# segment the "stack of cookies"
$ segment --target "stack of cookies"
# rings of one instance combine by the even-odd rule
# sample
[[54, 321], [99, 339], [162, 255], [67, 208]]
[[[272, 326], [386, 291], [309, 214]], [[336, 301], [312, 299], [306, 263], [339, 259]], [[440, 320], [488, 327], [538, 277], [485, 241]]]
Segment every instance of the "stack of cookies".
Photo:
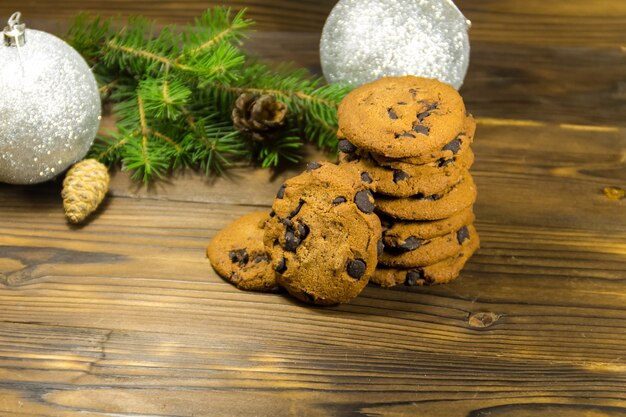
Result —
[[357, 296], [370, 281], [386, 287], [402, 284], [413, 286], [448, 282], [456, 278], [468, 259], [479, 248], [479, 239], [474, 226], [473, 204], [476, 198], [476, 188], [469, 171], [474, 159], [471, 148], [476, 124], [465, 108], [462, 98], [451, 86], [430, 79], [406, 76], [384, 78], [362, 86], [349, 93], [339, 106], [339, 164], [311, 162], [303, 173], [289, 179], [279, 188], [270, 213], [262, 212], [253, 213], [236, 220], [216, 235], [208, 248], [208, 255], [216, 271], [229, 282], [244, 290], [267, 291], [281, 287], [300, 300], [313, 304], [328, 305], [347, 302]]
[[425, 285], [449, 282], [458, 276], [466, 261], [479, 248], [479, 239], [473, 224], [474, 216], [472, 208], [476, 198], [476, 188], [469, 170], [475, 158], [470, 147], [475, 131], [475, 123], [471, 115], [466, 112], [462, 98], [453, 87], [434, 80], [411, 76], [384, 78], [357, 88], [347, 95], [339, 107], [339, 164], [345, 169], [353, 170], [374, 193], [377, 211], [383, 226], [384, 252], [378, 257], [378, 267], [370, 281], [386, 287], [402, 284], [409, 285]]

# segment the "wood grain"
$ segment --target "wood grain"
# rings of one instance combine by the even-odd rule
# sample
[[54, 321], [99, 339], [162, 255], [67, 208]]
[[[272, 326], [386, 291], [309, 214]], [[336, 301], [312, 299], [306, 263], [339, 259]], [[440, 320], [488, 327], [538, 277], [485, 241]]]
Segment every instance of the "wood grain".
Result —
[[[280, 293], [256, 294], [239, 291], [214, 274], [205, 256], [205, 247], [216, 232], [241, 214], [269, 207], [279, 184], [303, 167], [274, 172], [250, 168], [235, 168], [228, 178], [207, 178], [198, 172], [180, 172], [147, 188], [133, 184], [125, 173], [114, 172], [109, 197], [88, 224], [76, 227], [64, 222], [59, 180], [35, 186], [0, 185], [0, 416], [59, 417], [237, 416], [614, 417], [626, 416], [626, 200], [609, 200], [601, 190], [607, 186], [626, 188], [625, 59], [626, 11], [624, 1], [462, 1], [458, 4], [473, 22], [471, 66], [462, 93], [478, 122], [473, 173], [480, 193], [475, 208], [482, 247], [452, 285], [384, 290], [371, 285], [350, 304], [329, 308], [308, 307]], [[271, 60], [291, 60], [318, 72], [317, 44], [322, 23], [334, 1], [245, 1], [260, 27], [247, 48]], [[161, 23], [187, 21], [207, 5], [200, 2], [45, 1], [21, 2], [6, 0], [0, 4], [0, 16], [17, 9], [59, 34], [79, 7], [107, 14], [135, 12], [158, 18]], [[309, 149], [308, 159], [331, 158]], [[238, 8], [245, 2], [228, 2]]]
[[[609, 201], [600, 191], [607, 183], [626, 187], [626, 138], [621, 128], [606, 132], [551, 124], [521, 125], [503, 120], [479, 119], [474, 173], [480, 191], [476, 211], [482, 246], [454, 284], [429, 288], [385, 290], [372, 286], [350, 304], [332, 308], [307, 307], [281, 294], [252, 294], [239, 291], [215, 276], [203, 254], [212, 234], [241, 214], [270, 205], [275, 190], [289, 171], [274, 175], [268, 171], [239, 169], [232, 178], [210, 182], [196, 173], [183, 173], [150, 189], [132, 187], [126, 175], [116, 174], [107, 204], [87, 226], [76, 228], [64, 223], [56, 184], [27, 187], [0, 186], [1, 272], [0, 306], [0, 414], [25, 416], [132, 415], [152, 416], [269, 415], [328, 416], [335, 415], [516, 416], [545, 414], [564, 416], [618, 416], [626, 414], [626, 287], [626, 218], [623, 201]], [[492, 315], [491, 322], [476, 326], [481, 313]]]

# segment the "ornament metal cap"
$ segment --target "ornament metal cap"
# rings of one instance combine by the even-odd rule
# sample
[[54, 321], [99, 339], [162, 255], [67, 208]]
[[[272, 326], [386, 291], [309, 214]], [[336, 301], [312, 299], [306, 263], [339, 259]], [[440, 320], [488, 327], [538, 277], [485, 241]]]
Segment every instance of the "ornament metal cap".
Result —
[[20, 22], [21, 12], [16, 12], [11, 15], [8, 21], [8, 26], [5, 27], [3, 31], [3, 41], [5, 46], [14, 47], [20, 47], [24, 45], [26, 41], [25, 36], [25, 31], [26, 25]]

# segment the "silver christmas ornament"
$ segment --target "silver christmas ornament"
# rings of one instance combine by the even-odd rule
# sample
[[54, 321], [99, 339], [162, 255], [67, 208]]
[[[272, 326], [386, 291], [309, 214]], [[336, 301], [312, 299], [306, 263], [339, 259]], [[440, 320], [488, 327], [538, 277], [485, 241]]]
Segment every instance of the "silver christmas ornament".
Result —
[[470, 23], [451, 0], [340, 0], [333, 9], [324, 26], [320, 46], [320, 57], [324, 76], [329, 83], [345, 83], [355, 86], [386, 76], [415, 75], [436, 79], [450, 84], [458, 89], [462, 85], [469, 62], [469, 49], [468, 31]]
[[27, 184], [42, 182], [54, 177], [85, 156], [95, 138], [101, 118], [101, 105], [97, 84], [91, 71], [84, 59], [70, 46], [56, 37], [44, 32], [28, 29], [19, 22], [19, 12], [9, 18], [9, 24], [0, 35], [0, 138], [0, 182]]

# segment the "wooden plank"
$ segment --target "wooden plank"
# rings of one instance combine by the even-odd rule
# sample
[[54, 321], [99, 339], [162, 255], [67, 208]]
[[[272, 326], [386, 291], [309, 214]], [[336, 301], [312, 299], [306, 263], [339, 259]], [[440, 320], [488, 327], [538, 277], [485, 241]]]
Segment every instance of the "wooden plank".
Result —
[[328, 14], [335, 4], [335, 0], [301, 0], [297, 1], [283, 0], [231, 0], [209, 3], [195, 0], [177, 1], [162, 0], [156, 1], [137, 0], [132, 2], [125, 0], [65, 0], [61, 2], [46, 0], [34, 2], [26, 2], [15, 0], [4, 0], [0, 6], [0, 16], [9, 15], [19, 9], [24, 17], [35, 22], [40, 21], [54, 31], [64, 30], [68, 21], [81, 11], [85, 11], [106, 16], [115, 16], [142, 15], [156, 20], [161, 24], [177, 23], [182, 24], [190, 23], [210, 6], [225, 5], [237, 10], [247, 8], [249, 16], [257, 23], [257, 30], [309, 32], [320, 32]]
[[[602, 47], [619, 49], [626, 45], [626, 4], [620, 0], [572, 0], [565, 2], [548, 2], [540, 0], [530, 0], [522, 3], [516, 0], [457, 0], [458, 7], [473, 23], [471, 34], [473, 41], [517, 45], [530, 45], [572, 47]], [[109, 16], [138, 14], [157, 19], [161, 23], [187, 23], [208, 7], [206, 2], [193, 0], [179, 1], [161, 0], [157, 1], [93, 0], [67, 0], [61, 1], [45, 0], [27, 2], [16, 0], [4, 0], [0, 6], [0, 16], [8, 16], [16, 10], [21, 10], [25, 18], [48, 26], [49, 30], [64, 30], [68, 22], [78, 11], [88, 11]], [[238, 9], [245, 7], [249, 10], [249, 16], [258, 22], [258, 30], [265, 31], [320, 32], [327, 17], [336, 1], [332, 0], [301, 0], [296, 2], [287, 0], [223, 0], [218, 3]]]
[[[371, 285], [350, 304], [325, 309], [303, 305], [282, 293], [254, 294], [237, 290], [214, 274], [204, 254], [207, 243], [226, 223], [247, 212], [268, 208], [279, 185], [303, 166], [275, 171], [235, 168], [229, 178], [208, 178], [196, 172], [176, 172], [166, 181], [145, 187], [131, 183], [126, 173], [115, 172], [107, 202], [85, 226], [69, 226], [63, 218], [59, 180], [36, 186], [0, 185], [0, 416], [270, 416], [285, 415], [314, 416], [359, 415], [448, 417], [589, 416], [626, 416], [626, 200], [612, 201], [601, 192], [606, 185], [626, 188], [626, 130], [624, 126], [624, 1], [571, 2], [463, 1], [458, 3], [472, 21], [472, 63], [462, 93], [478, 121], [473, 172], [480, 192], [475, 209], [482, 247], [452, 285], [384, 290]], [[318, 72], [317, 44], [319, 28], [333, 2], [291, 1], [247, 2], [262, 31], [289, 30], [293, 33], [258, 32], [247, 47], [272, 60], [291, 59]], [[82, 7], [107, 13], [134, 11], [158, 18], [161, 23], [185, 21], [207, 5], [192, 1], [143, 3], [86, 1], [19, 3], [7, 0], [0, 5], [0, 16], [16, 7], [59, 33], [67, 24], [66, 18]], [[333, 158], [307, 148], [306, 160]]]
[[[85, 227], [72, 227], [64, 223], [56, 186], [0, 186], [2, 245], [0, 249], [0, 390], [3, 415], [179, 415], [344, 415], [357, 414], [449, 416], [483, 415], [520, 416], [533, 414], [618, 416], [626, 414], [626, 323], [624, 283], [626, 278], [626, 213], [623, 201], [609, 201], [600, 191], [605, 184], [624, 185], [624, 131], [524, 121], [479, 119], [475, 172], [480, 194], [476, 210], [483, 245], [454, 284], [429, 288], [386, 290], [371, 286], [351, 304], [325, 309], [305, 306], [281, 294], [255, 294], [238, 291], [215, 275], [203, 253], [212, 235], [231, 219], [260, 207], [268, 208], [276, 188], [293, 170], [274, 175], [269, 171], [239, 169], [236, 182], [221, 177], [210, 184], [202, 175], [188, 173], [151, 188], [131, 187], [126, 175], [116, 174], [106, 207]], [[481, 313], [492, 319], [481, 323]]]
[[[164, 334], [141, 331], [95, 332], [90, 329], [49, 327], [38, 324], [8, 324], [0, 326], [2, 346], [16, 346], [5, 351], [4, 366], [13, 364], [19, 381], [7, 390], [11, 396], [24, 399], [26, 416], [32, 407], [45, 407], [51, 415], [65, 411], [69, 416], [80, 410], [98, 415], [108, 413], [151, 415], [290, 415], [332, 415], [362, 412], [378, 412], [386, 416], [402, 412], [436, 415], [464, 416], [480, 403], [483, 409], [495, 408], [494, 412], [517, 412], [550, 407], [572, 411], [621, 410], [619, 400], [610, 397], [619, 394], [625, 377], [621, 365], [584, 359], [579, 363], [509, 357], [504, 347], [510, 345], [528, 349], [519, 335], [510, 340], [505, 329], [513, 326], [507, 322], [498, 324], [499, 330], [473, 332], [476, 340], [484, 339], [484, 356], [478, 357], [471, 352], [451, 356], [439, 348], [446, 335], [441, 333], [434, 344], [420, 335], [432, 320], [441, 321], [436, 315], [428, 314], [424, 323], [417, 305], [414, 314], [401, 322], [416, 324], [410, 330], [413, 342], [404, 348], [393, 343], [394, 330], [401, 331], [406, 325], [396, 326], [386, 317], [378, 317], [379, 329], [370, 325], [368, 333], [358, 331], [361, 319], [371, 321], [374, 311], [349, 318], [323, 315], [318, 324], [328, 335], [323, 341], [290, 330], [289, 322], [265, 323], [272, 321], [263, 316], [253, 324], [270, 333], [271, 339], [243, 333], [227, 319], [220, 328], [210, 324], [205, 331], [194, 334]], [[466, 339], [472, 331], [455, 331]], [[54, 384], [40, 376], [55, 376]], [[245, 401], [237, 393], [246, 391]], [[575, 398], [584, 391], [585, 399]], [[354, 342], [364, 344], [355, 350]], [[29, 388], [37, 390], [24, 396]], [[448, 344], [463, 342], [449, 339]], [[210, 336], [219, 331], [220, 338]], [[240, 355], [244, 347], [248, 355]], [[521, 347], [513, 342], [522, 340]], [[75, 349], [67, 352], [66, 345]]]
[[463, 12], [473, 23], [470, 33], [473, 40], [497, 44], [516, 45], [526, 45], [569, 48], [574, 47], [585, 47], [621, 49], [626, 43], [626, 3], [619, 0], [576, 0], [564, 2], [556, 2], [537, 0], [530, 0], [522, 2], [515, 0], [456, 0], [455, 2]]
[[[479, 116], [509, 119], [524, 119], [546, 121], [559, 124], [564, 123], [603, 126], [626, 126], [626, 83], [623, 75], [626, 71], [626, 53], [620, 49], [554, 48], [539, 46], [496, 44], [485, 42], [474, 42], [472, 46], [470, 65], [466, 79], [461, 91], [469, 109]], [[597, 68], [602, 68], [600, 76]]]

